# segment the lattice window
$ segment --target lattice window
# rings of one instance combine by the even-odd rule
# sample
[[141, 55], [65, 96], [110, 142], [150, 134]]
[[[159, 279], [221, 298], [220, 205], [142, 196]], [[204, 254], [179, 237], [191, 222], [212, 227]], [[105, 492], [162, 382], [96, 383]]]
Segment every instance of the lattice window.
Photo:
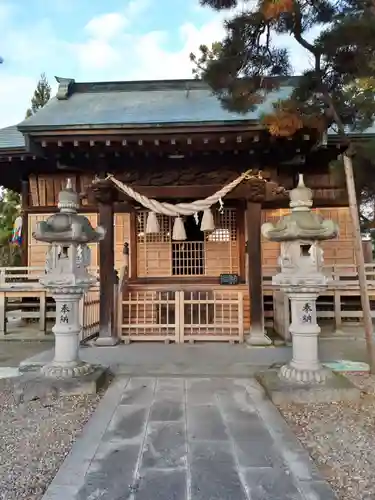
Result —
[[215, 230], [211, 233], [205, 236], [205, 274], [208, 276], [218, 276], [222, 273], [239, 273], [239, 251], [237, 237], [237, 210], [234, 208], [224, 208], [222, 212], [214, 211]]
[[224, 208], [222, 212], [216, 211], [214, 212], [215, 230], [211, 233], [206, 235], [207, 241], [214, 242], [222, 242], [237, 241], [237, 231], [236, 210], [233, 208]]
[[173, 262], [172, 271], [173, 275], [185, 276], [204, 275], [205, 266], [204, 265], [205, 258], [204, 253], [204, 242], [177, 242], [172, 244], [172, 256]]
[[172, 230], [173, 218], [166, 216], [157, 214], [158, 223], [159, 221], [160, 232], [156, 234], [147, 234], [146, 230], [148, 211], [139, 211], [137, 218], [137, 222], [138, 242], [143, 243], [163, 243], [171, 241]]
[[[209, 234], [199, 233], [199, 225], [197, 235], [192, 228], [192, 220], [185, 221], [188, 239], [183, 242], [172, 241], [172, 230], [174, 221], [173, 217], [157, 216], [161, 230], [159, 234], [145, 234], [148, 212], [144, 210], [138, 213], [138, 276], [145, 276], [210, 276], [218, 276], [222, 273], [230, 272], [235, 273], [239, 272], [239, 255], [237, 239], [237, 232], [236, 209], [232, 208], [224, 208], [223, 212], [214, 211], [215, 230]], [[198, 242], [200, 235], [202, 240]]]

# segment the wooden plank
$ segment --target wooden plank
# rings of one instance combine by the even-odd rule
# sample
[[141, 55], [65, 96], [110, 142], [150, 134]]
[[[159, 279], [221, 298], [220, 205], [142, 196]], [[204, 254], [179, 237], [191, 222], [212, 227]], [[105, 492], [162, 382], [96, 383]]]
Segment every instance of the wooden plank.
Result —
[[54, 175], [53, 177], [54, 189], [54, 193], [55, 205], [57, 205], [58, 195], [61, 189], [60, 180], [60, 179], [58, 176]]
[[55, 206], [57, 201], [55, 197], [54, 188], [54, 184], [53, 177], [51, 176], [46, 176], [46, 192], [47, 200], [46, 204], [49, 206]]
[[263, 331], [264, 327], [264, 320], [262, 284], [262, 268], [261, 245], [261, 204], [248, 201], [247, 204], [246, 221], [247, 225], [247, 236], [248, 242], [247, 247], [248, 269], [248, 281], [250, 301], [251, 317], [251, 329]]
[[30, 190], [32, 202], [33, 207], [34, 206], [38, 206], [40, 205], [39, 198], [39, 193], [38, 188], [37, 177], [34, 175], [30, 175], [29, 178]]
[[[353, 230], [348, 207], [331, 207], [329, 208], [314, 208], [314, 210], [324, 218], [328, 218], [334, 220], [339, 226], [339, 237], [332, 240], [323, 241], [321, 245], [324, 252], [324, 260], [326, 264], [355, 264], [353, 237]], [[278, 267], [277, 262], [280, 252], [280, 244], [276, 242], [271, 242], [262, 238], [262, 266], [271, 266]], [[280, 217], [289, 213], [289, 209], [277, 209], [271, 210], [267, 209], [262, 211], [262, 221], [275, 223]]]
[[44, 176], [39, 176], [37, 177], [38, 183], [39, 201], [40, 205], [44, 205], [43, 206], [47, 205], [46, 188], [46, 180]]
[[137, 217], [136, 213], [130, 213], [130, 226], [129, 231], [130, 229], [129, 240], [129, 250], [130, 270], [129, 274], [131, 279], [136, 279], [138, 274], [137, 272], [138, 264], [138, 244]]
[[99, 203], [99, 224], [106, 229], [106, 233], [105, 238], [99, 243], [99, 264], [100, 286], [101, 295], [100, 306], [100, 323], [99, 338], [103, 343], [108, 342], [109, 345], [114, 345], [117, 339], [116, 328], [114, 321], [114, 235], [113, 206], [109, 203]]
[[246, 250], [245, 225], [245, 206], [240, 206], [236, 208], [237, 230], [238, 254], [238, 266], [240, 278], [245, 280], [246, 267], [245, 263], [246, 255], [245, 249]]

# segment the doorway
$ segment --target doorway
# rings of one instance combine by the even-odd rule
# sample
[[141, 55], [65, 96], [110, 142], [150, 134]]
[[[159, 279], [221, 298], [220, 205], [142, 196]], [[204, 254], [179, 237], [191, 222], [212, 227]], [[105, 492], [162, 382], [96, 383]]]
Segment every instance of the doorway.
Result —
[[199, 214], [198, 223], [193, 215], [184, 218], [184, 223], [186, 235], [186, 240], [181, 242], [172, 242], [172, 276], [196, 276], [205, 274], [204, 243], [205, 239], [205, 235], [200, 228], [202, 214]]

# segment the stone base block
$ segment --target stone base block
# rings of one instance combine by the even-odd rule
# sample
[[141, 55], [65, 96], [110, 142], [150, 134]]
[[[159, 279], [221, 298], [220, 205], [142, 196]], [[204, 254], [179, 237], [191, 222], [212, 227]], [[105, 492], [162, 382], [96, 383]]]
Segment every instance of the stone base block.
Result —
[[361, 396], [361, 391], [342, 375], [334, 373], [328, 378], [324, 384], [301, 384], [282, 380], [279, 376], [278, 370], [270, 370], [256, 374], [256, 378], [264, 388], [267, 394], [274, 404], [278, 405], [288, 403], [328, 403], [342, 401], [358, 401]]
[[95, 371], [96, 367], [90, 364], [84, 362], [60, 364], [60, 363], [51, 362], [41, 367], [41, 371], [46, 377], [70, 379], [71, 378], [79, 378], [86, 377], [90, 374]]
[[329, 378], [333, 375], [332, 371], [320, 365], [315, 370], [307, 369], [301, 369], [296, 367], [291, 363], [281, 366], [279, 373], [279, 377], [287, 382], [293, 382], [301, 384], [325, 384]]
[[51, 397], [62, 396], [90, 395], [95, 394], [103, 387], [107, 385], [110, 379], [110, 374], [109, 369], [97, 366], [93, 372], [87, 375], [70, 379], [57, 379], [46, 377], [39, 371], [27, 371], [21, 374], [19, 378], [13, 380], [15, 397], [19, 403], [26, 403], [35, 399], [47, 400]]
[[120, 343], [120, 339], [117, 337], [99, 337], [95, 339], [94, 345], [100, 347], [110, 347], [118, 345]]
[[252, 330], [251, 330], [246, 339], [246, 343], [251, 346], [256, 346], [261, 347], [268, 346], [272, 345], [272, 340], [268, 337], [266, 333], [260, 329], [254, 329]]

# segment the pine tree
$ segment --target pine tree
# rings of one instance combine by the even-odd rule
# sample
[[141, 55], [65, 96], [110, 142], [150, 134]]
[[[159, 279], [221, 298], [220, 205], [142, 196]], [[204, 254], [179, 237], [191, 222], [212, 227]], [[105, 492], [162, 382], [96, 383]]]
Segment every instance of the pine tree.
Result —
[[40, 109], [45, 106], [50, 99], [51, 95], [51, 88], [46, 77], [45, 73], [42, 73], [38, 82], [33, 96], [31, 100], [31, 108], [28, 109], [26, 113], [26, 119], [34, 114]]
[[[373, 124], [375, 113], [375, 102], [373, 88], [375, 68], [375, 4], [373, 0], [257, 0], [245, 0], [248, 6], [225, 23], [226, 36], [220, 43], [220, 50], [211, 51], [206, 47], [201, 48], [199, 57], [191, 53], [191, 59], [195, 65], [195, 74], [207, 81], [213, 92], [227, 109], [241, 113], [255, 109], [258, 104], [264, 101], [268, 93], [280, 86], [280, 77], [290, 76], [293, 71], [288, 50], [281, 47], [276, 37], [280, 35], [288, 36], [300, 45], [313, 60], [312, 67], [305, 71], [289, 97], [282, 101], [275, 102], [273, 112], [261, 118], [273, 136], [291, 136], [304, 127], [313, 128], [322, 133], [333, 127], [337, 132], [343, 145], [347, 147], [343, 157], [350, 209], [354, 227], [356, 256], [367, 347], [371, 371], [375, 373], [375, 355], [372, 344], [373, 329], [362, 247], [352, 163], [355, 150], [347, 131], [360, 131]], [[201, 4], [219, 11], [239, 6], [237, 0], [200, 0]], [[307, 35], [312, 26], [321, 28], [319, 36], [311, 43]]]

